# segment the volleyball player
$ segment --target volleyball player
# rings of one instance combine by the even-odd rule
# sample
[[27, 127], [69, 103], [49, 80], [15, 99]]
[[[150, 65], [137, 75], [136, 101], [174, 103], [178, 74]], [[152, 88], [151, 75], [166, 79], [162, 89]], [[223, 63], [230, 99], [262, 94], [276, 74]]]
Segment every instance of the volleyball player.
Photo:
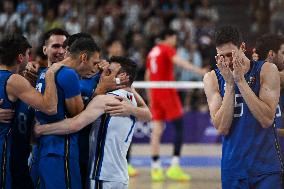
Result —
[[237, 29], [231, 26], [225, 26], [218, 29], [215, 34], [215, 38], [217, 53], [216, 61], [218, 69], [212, 71], [204, 76], [204, 89], [206, 94], [212, 121], [219, 133], [223, 135], [223, 139], [221, 171], [222, 188], [227, 189], [243, 188], [250, 189], [268, 189], [270, 188], [281, 189], [281, 158], [278, 145], [276, 142], [276, 132], [273, 126], [277, 104], [278, 104], [280, 93], [280, 79], [276, 65], [263, 61], [254, 62], [248, 59], [240, 47], [241, 43], [240, 35]]

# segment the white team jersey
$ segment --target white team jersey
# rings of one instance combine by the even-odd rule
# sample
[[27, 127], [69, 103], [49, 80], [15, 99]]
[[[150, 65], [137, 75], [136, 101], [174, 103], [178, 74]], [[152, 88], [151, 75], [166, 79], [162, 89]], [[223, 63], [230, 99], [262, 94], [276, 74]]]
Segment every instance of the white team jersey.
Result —
[[[107, 114], [103, 114], [93, 125], [90, 134], [90, 138], [89, 171], [89, 178], [95, 180], [111, 181], [115, 182], [119, 182], [127, 184], [129, 179], [128, 175], [126, 155], [131, 142], [134, 130], [135, 122], [135, 116], [119, 117], [112, 117]], [[135, 106], [137, 106], [137, 103], [134, 97], [133, 93], [120, 89], [107, 93], [126, 98]]]

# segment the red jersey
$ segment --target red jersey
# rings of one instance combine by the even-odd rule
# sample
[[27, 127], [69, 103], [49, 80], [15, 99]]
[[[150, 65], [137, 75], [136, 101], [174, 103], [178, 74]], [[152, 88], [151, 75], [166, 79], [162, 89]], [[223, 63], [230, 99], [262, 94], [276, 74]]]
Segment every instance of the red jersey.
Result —
[[150, 81], [174, 81], [174, 69], [173, 65], [172, 58], [176, 53], [176, 52], [175, 48], [165, 44], [159, 44], [152, 48], [147, 57], [147, 61], [146, 66], [149, 71], [150, 75]]

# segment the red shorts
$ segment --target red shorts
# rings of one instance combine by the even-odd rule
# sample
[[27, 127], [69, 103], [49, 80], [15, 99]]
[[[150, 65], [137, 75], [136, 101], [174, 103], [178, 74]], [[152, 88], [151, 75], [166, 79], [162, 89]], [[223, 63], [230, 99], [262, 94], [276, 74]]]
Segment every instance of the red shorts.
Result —
[[178, 94], [176, 90], [174, 89], [153, 89], [155, 90], [151, 90], [151, 99], [150, 108], [153, 118], [153, 120], [163, 120], [170, 121], [178, 118], [181, 117], [183, 113], [182, 108], [181, 102]]

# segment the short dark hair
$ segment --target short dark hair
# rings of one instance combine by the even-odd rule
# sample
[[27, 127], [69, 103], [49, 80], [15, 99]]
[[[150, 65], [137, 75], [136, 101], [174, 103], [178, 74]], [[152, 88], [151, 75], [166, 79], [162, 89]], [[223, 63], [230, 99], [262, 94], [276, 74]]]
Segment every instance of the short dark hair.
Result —
[[27, 49], [31, 48], [31, 46], [30, 44], [25, 37], [19, 34], [10, 34], [3, 36], [3, 37], [0, 42], [0, 60], [1, 64], [8, 66], [14, 66], [16, 63], [15, 59], [16, 60], [19, 54], [25, 54]]
[[284, 44], [284, 37], [276, 34], [264, 34], [256, 40], [255, 48], [260, 60], [264, 60], [266, 59], [268, 54], [270, 50], [274, 51], [276, 53], [278, 52], [282, 44]]
[[164, 40], [168, 37], [170, 36], [177, 35], [177, 32], [175, 30], [169, 29], [164, 29], [164, 31], [163, 29], [159, 35], [159, 39]]
[[82, 38], [86, 38], [94, 40], [93, 39], [93, 38], [90, 34], [82, 32], [78, 33], [71, 35], [64, 41], [63, 46], [65, 49], [68, 45], [70, 47], [77, 39]]
[[136, 77], [137, 73], [137, 64], [131, 59], [126, 57], [120, 56], [112, 56], [109, 60], [110, 63], [115, 62], [120, 64], [121, 66], [120, 73], [121, 73], [125, 72], [129, 77], [129, 87], [133, 83]]
[[75, 41], [70, 47], [70, 51], [71, 57], [73, 57], [77, 55], [81, 52], [83, 52], [87, 53], [88, 57], [88, 58], [95, 52], [100, 52], [100, 49], [93, 39], [85, 38], [80, 38], [76, 40]]
[[237, 46], [240, 46], [241, 42], [242, 42], [241, 35], [238, 29], [239, 28], [237, 28], [233, 26], [223, 26], [219, 28], [215, 31], [215, 42], [216, 46], [219, 46], [224, 44], [227, 43], [231, 42], [233, 44]]
[[66, 31], [60, 28], [56, 28], [49, 30], [43, 34], [42, 39], [42, 40], [44, 43], [45, 45], [46, 43], [50, 38], [52, 35], [63, 35], [67, 38], [69, 37], [69, 33]]

